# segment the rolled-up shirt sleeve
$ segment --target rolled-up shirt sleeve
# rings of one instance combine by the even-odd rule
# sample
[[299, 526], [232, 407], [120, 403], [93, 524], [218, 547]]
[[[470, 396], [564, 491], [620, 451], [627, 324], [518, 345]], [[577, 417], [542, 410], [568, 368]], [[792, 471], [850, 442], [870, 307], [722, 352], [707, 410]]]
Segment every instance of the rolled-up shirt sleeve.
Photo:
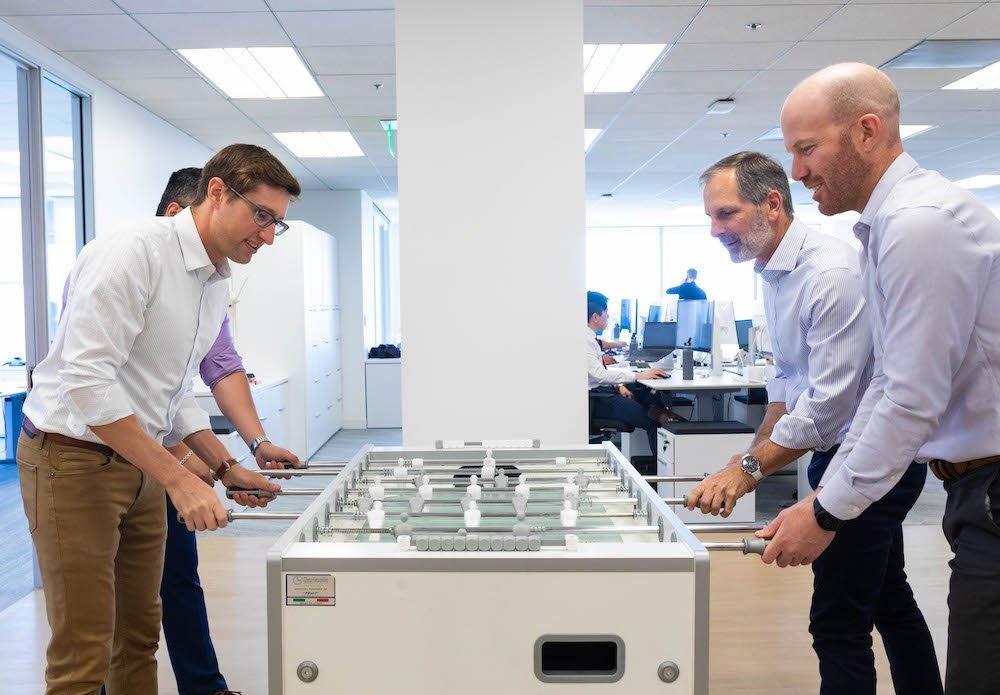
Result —
[[199, 370], [202, 380], [212, 391], [220, 381], [230, 375], [237, 372], [245, 372], [243, 362], [234, 345], [229, 326], [228, 314], [224, 320], [218, 336], [207, 354], [200, 364]]
[[181, 401], [180, 405], [171, 422], [171, 430], [164, 440], [164, 446], [172, 446], [178, 444], [189, 435], [202, 430], [210, 429], [211, 425], [209, 416], [197, 403], [190, 385]]
[[779, 361], [775, 360], [775, 376], [769, 380], [766, 385], [766, 389], [769, 403], [782, 402], [786, 402], [787, 379], [780, 365]]
[[632, 383], [636, 381], [635, 373], [621, 369], [607, 369], [603, 363], [601, 352], [595, 338], [588, 336], [585, 347], [586, 351], [587, 366], [590, 386], [594, 387], [594, 382], [599, 385], [612, 385]]
[[[120, 254], [88, 254], [82, 257], [75, 268], [73, 278], [74, 291], [64, 320], [68, 320], [58, 392], [58, 397], [68, 410], [67, 427], [78, 436], [82, 436], [90, 426], [108, 424], [133, 414], [133, 406], [118, 379], [119, 370], [128, 358], [132, 345], [144, 326], [144, 314], [153, 281], [154, 271], [141, 239], [136, 237], [131, 243], [124, 245]], [[86, 297], [89, 301], [74, 301], [80, 297]]]
[[989, 253], [970, 238], [943, 239], [942, 232], [960, 237], [971, 232], [948, 211], [917, 207], [893, 212], [886, 221], [877, 264], [872, 270], [884, 301], [885, 357], [880, 365], [884, 375], [879, 381], [880, 395], [850, 452], [819, 494], [820, 503], [838, 519], [853, 519], [892, 488], [923, 445], [935, 432], [952, 396], [952, 380], [967, 352], [983, 290], [987, 286], [992, 263]]
[[857, 274], [845, 268], [834, 268], [818, 274], [810, 297], [806, 340], [809, 347], [808, 370], [808, 385], [789, 410], [775, 425], [770, 438], [774, 443], [789, 449], [829, 449], [834, 445], [839, 434], [853, 415], [865, 372], [870, 369], [872, 361], [872, 341], [868, 315]]

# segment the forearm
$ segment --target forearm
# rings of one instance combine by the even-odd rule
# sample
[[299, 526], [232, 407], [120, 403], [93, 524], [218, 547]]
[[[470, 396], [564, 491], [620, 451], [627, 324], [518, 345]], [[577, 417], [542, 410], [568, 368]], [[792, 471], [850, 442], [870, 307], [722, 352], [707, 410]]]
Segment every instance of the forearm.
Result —
[[152, 476], [165, 487], [173, 486], [183, 480], [185, 476], [194, 476], [179, 465], [177, 459], [168, 451], [147, 435], [140, 426], [135, 416], [131, 415], [106, 425], [91, 425], [90, 429], [118, 454], [144, 472]]
[[218, 469], [221, 463], [230, 459], [231, 455], [224, 445], [211, 430], [200, 430], [185, 437], [183, 441], [194, 453], [214, 471]]
[[751, 448], [751, 453], [757, 458], [760, 463], [762, 473], [765, 477], [783, 468], [803, 455], [810, 451], [810, 449], [788, 449], [769, 440], [765, 440], [760, 444]]
[[182, 443], [176, 445], [163, 447], [168, 451], [179, 461], [191, 450], [186, 444]]
[[212, 392], [215, 399], [221, 411], [233, 426], [237, 429], [244, 441], [249, 446], [257, 437], [267, 436], [257, 413], [246, 375], [242, 372], [235, 372], [218, 382]]
[[627, 347], [627, 343], [619, 341], [602, 341], [602, 345], [604, 349], [615, 349]]
[[772, 402], [768, 406], [764, 419], [759, 427], [750, 449], [752, 451], [769, 440], [774, 427], [781, 417], [787, 414], [786, 405], [784, 402]]

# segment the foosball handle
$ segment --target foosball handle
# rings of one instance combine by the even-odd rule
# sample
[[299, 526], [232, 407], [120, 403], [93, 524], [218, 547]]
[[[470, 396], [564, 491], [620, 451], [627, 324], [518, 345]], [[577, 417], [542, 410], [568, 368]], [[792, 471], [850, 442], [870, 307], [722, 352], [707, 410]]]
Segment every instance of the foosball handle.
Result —
[[293, 469], [305, 469], [309, 468], [309, 462], [305, 461], [300, 462], [300, 465], [296, 467], [291, 462], [286, 461], [282, 462], [284, 469], [288, 470]]
[[[227, 522], [232, 522], [234, 519], [233, 514], [233, 510], [229, 509], [231, 510], [227, 510]], [[186, 523], [181, 513], [179, 511], [177, 514], [177, 521], [182, 524]]]
[[226, 495], [228, 499], [233, 499], [236, 493], [244, 493], [262, 498], [273, 498], [276, 496], [274, 492], [261, 489], [243, 488], [241, 487], [233, 486], [226, 489]]
[[759, 538], [748, 538], [743, 540], [744, 547], [743, 551], [743, 555], [752, 554], [764, 555], [763, 554], [769, 542], [769, 539]]

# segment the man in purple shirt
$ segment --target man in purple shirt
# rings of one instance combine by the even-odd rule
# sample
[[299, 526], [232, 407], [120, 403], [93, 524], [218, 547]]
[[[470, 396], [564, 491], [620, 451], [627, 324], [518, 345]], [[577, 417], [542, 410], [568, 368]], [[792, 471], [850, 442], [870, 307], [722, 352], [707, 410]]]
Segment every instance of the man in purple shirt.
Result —
[[[198, 560], [195, 532], [178, 520], [176, 510], [167, 495], [167, 533], [164, 568], [160, 591], [164, 637], [180, 695], [224, 695], [232, 693], [221, 673], [210, 635], [204, 595], [197, 570]], [[301, 467], [299, 459], [288, 451], [268, 441], [256, 411], [241, 358], [234, 346], [227, 316], [214, 343], [200, 365], [200, 377], [210, 389], [221, 411], [234, 426], [251, 449], [260, 468]], [[193, 203], [201, 173], [200, 167], [177, 170], [171, 175], [156, 212], [157, 216], [174, 216]], [[192, 453], [183, 462], [183, 466], [213, 487], [215, 482], [208, 466]], [[190, 449], [182, 443], [175, 447], [165, 447], [181, 460]], [[61, 306], [66, 307], [70, 277], [66, 277]]]

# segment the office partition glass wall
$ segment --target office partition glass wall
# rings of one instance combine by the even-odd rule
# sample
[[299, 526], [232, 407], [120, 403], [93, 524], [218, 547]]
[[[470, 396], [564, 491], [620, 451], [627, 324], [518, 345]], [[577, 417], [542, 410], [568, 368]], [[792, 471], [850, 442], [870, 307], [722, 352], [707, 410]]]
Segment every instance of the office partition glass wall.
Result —
[[21, 166], [18, 89], [18, 72], [21, 68], [15, 63], [0, 55], [0, 328], [0, 381], [23, 380], [23, 369], [12, 368], [12, 362], [25, 359], [25, 331], [21, 207]]

